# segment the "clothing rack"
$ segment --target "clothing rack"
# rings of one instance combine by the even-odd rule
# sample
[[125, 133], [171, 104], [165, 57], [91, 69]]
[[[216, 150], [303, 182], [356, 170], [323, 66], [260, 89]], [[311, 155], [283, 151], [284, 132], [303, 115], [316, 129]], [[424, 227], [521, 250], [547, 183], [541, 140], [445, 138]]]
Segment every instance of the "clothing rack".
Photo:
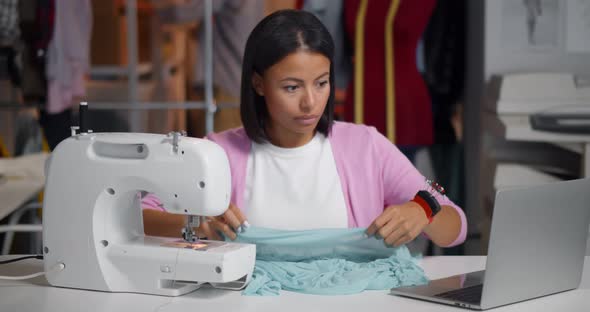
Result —
[[[138, 45], [137, 40], [138, 36], [137, 23], [137, 0], [126, 0], [126, 24], [127, 32], [126, 36], [128, 64], [126, 68], [126, 74], [128, 78], [128, 103], [112, 102], [95, 102], [89, 101], [90, 109], [99, 110], [130, 110], [130, 131], [135, 132], [141, 132], [141, 110], [191, 109], [203, 109], [206, 111], [205, 126], [206, 133], [212, 132], [214, 128], [214, 114], [218, 107], [228, 107], [236, 105], [229, 103], [220, 103], [215, 106], [213, 95], [213, 40], [212, 36], [213, 18], [213, 9], [212, 0], [204, 0], [204, 17], [203, 21], [204, 33], [204, 81], [205, 97], [204, 101], [168, 102], [140, 102], [138, 91], [139, 82]], [[125, 68], [113, 67], [102, 67], [91, 70], [93, 71], [109, 73], [125, 73]]]

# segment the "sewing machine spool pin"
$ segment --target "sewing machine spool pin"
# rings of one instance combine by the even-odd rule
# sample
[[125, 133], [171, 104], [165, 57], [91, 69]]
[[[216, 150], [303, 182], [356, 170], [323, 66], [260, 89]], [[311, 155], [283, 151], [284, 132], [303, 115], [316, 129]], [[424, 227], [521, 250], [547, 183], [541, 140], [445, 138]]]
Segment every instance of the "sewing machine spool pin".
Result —
[[172, 141], [173, 151], [176, 155], [178, 152], [180, 137], [188, 135], [187, 134], [187, 132], [183, 130], [179, 132], [173, 131], [175, 132], [169, 132], [167, 136], [172, 137]]

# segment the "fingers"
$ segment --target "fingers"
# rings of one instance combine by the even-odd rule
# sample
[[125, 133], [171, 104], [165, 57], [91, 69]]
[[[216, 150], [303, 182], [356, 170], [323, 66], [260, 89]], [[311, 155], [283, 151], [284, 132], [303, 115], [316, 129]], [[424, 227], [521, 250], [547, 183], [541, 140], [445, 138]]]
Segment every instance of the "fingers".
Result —
[[246, 220], [246, 218], [238, 207], [232, 203], [231, 203], [228, 210], [232, 212], [237, 218], [240, 222], [240, 224], [244, 223]]
[[221, 221], [217, 218], [210, 218], [208, 224], [214, 229], [223, 233], [227, 238], [228, 236], [231, 240], [235, 240], [237, 237], [236, 233], [233, 230], [228, 224]]
[[226, 222], [233, 228], [235, 232], [239, 233], [244, 231], [250, 226], [246, 219], [244, 215], [238, 207], [231, 203], [228, 209], [223, 216]]
[[403, 245], [408, 243], [414, 239], [421, 233], [420, 226], [412, 222], [404, 221], [405, 222], [400, 222], [396, 225], [394, 230], [386, 237], [384, 235], [384, 242], [388, 245], [396, 247]]
[[230, 208], [223, 214], [223, 218], [226, 223], [230, 225], [235, 232], [239, 232], [241, 229], [241, 225], [242, 223], [239, 218], [236, 214], [235, 211]]
[[214, 240], [222, 240], [222, 239], [219, 235], [216, 230], [212, 228], [209, 224], [209, 223], [208, 219], [206, 222], [201, 222], [201, 223], [197, 231], [199, 237], [206, 237], [207, 239]]
[[230, 210], [233, 212], [240, 222], [244, 230], [250, 226], [245, 216], [242, 212], [237, 206], [232, 203], [231, 202], [229, 209]]
[[369, 237], [373, 235], [378, 239], [383, 239], [386, 245], [398, 247], [411, 241], [420, 233], [419, 226], [412, 217], [412, 216], [408, 214], [409, 210], [401, 210], [405, 208], [399, 206], [390, 206], [369, 226], [366, 232]]
[[[398, 219], [396, 210], [394, 206], [390, 206], [381, 215], [377, 217], [373, 223], [369, 226], [366, 232], [369, 237], [374, 235], [378, 232], [381, 237], [386, 237], [390, 232], [379, 233], [387, 224], [393, 222], [391, 221], [397, 222], [397, 218]], [[390, 231], [394, 229], [386, 229], [383, 231]], [[391, 224], [390, 227], [394, 225], [396, 224]], [[385, 236], [381, 234], [386, 234]]]
[[379, 239], [384, 239], [390, 236], [399, 226], [399, 220], [397, 219], [390, 219], [388, 223], [383, 226], [379, 229], [377, 231], [375, 236]]
[[198, 229], [200, 237], [206, 236], [207, 238], [217, 240], [222, 240], [220, 233], [234, 241], [237, 237], [236, 232], [241, 232], [245, 229], [247, 222], [243, 214], [238, 207], [231, 203], [230, 205], [224, 214], [218, 217], [208, 217], [205, 222], [202, 222]]
[[369, 237], [374, 235], [387, 223], [388, 219], [387, 215], [386, 217], [387, 212], [388, 211], [386, 211], [374, 220], [368, 228], [366, 232]]
[[386, 245], [392, 246], [396, 246], [395, 243], [398, 243], [406, 239], [407, 233], [408, 233], [402, 226], [395, 228], [388, 236], [384, 236], [384, 241]]

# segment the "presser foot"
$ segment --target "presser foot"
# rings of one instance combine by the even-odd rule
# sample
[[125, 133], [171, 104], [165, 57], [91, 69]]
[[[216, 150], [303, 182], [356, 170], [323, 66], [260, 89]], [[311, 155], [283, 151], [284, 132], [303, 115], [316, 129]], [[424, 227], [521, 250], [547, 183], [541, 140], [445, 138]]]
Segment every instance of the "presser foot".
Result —
[[190, 242], [194, 242], [199, 240], [199, 238], [195, 233], [193, 229], [199, 226], [200, 224], [200, 218], [197, 216], [188, 216], [186, 225], [185, 226], [182, 230], [182, 236], [185, 241]]
[[186, 227], [182, 229], [182, 235], [183, 239], [187, 242], [191, 242], [191, 243], [199, 240], [198, 236], [194, 234], [196, 233], [190, 227]]

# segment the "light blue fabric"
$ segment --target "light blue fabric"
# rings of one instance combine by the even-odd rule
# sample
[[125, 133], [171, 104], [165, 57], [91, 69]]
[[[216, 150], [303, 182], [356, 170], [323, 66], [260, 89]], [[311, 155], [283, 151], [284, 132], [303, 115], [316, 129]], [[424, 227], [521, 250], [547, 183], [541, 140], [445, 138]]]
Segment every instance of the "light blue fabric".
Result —
[[357, 293], [367, 290], [386, 290], [394, 287], [424, 284], [428, 282], [423, 271], [416, 263], [418, 258], [412, 256], [406, 247], [388, 248], [381, 239], [366, 238], [364, 228], [346, 229], [327, 229], [303, 231], [286, 231], [252, 227], [245, 232], [239, 234], [235, 242], [252, 243], [257, 245], [256, 263], [252, 279], [242, 295], [264, 296], [271, 295], [279, 295], [280, 289], [310, 294], [329, 295], [340, 295]]

